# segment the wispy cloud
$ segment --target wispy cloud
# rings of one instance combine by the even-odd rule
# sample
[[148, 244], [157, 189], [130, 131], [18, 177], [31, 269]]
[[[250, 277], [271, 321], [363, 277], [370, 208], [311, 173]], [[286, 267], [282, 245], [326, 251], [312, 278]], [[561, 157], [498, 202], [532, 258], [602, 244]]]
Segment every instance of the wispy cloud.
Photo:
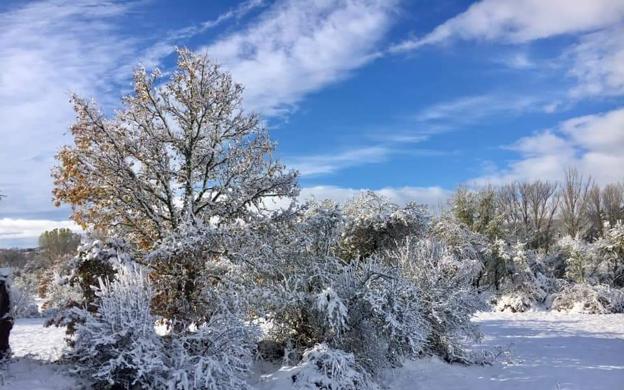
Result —
[[526, 52], [522, 51], [517, 51], [503, 56], [502, 56], [495, 61], [506, 66], [507, 67], [512, 69], [523, 70], [536, 68], [537, 64]]
[[[482, 41], [515, 45], [524, 44], [539, 40], [565, 35], [580, 36], [580, 42], [571, 45], [557, 61], [577, 83], [568, 91], [571, 98], [582, 98], [592, 96], [619, 96], [624, 94], [624, 41], [621, 37], [624, 33], [624, 2], [619, 0], [553, 0], [547, 1], [525, 0], [482, 0], [472, 5], [464, 12], [439, 25], [429, 33], [419, 37], [409, 38], [390, 47], [387, 52], [395, 54], [409, 52], [428, 45], [436, 45], [461, 40]], [[519, 51], [500, 60], [505, 66], [517, 69], [534, 69], [540, 67], [523, 52]]]
[[268, 0], [247, 0], [230, 9], [217, 17], [198, 24], [185, 27], [175, 30], [169, 32], [166, 36], [143, 51], [140, 61], [145, 67], [155, 67], [159, 66], [164, 58], [174, 53], [177, 46], [184, 46], [189, 39], [216, 28], [228, 22], [240, 20], [252, 12], [266, 6]]
[[292, 168], [298, 170], [302, 176], [308, 176], [333, 173], [339, 170], [355, 166], [366, 164], [376, 163], [384, 161], [393, 153], [393, 149], [383, 146], [372, 146], [360, 148], [350, 149], [337, 153], [328, 154], [310, 155], [287, 160], [287, 165]]
[[376, 58], [379, 45], [392, 22], [391, 16], [397, 3], [392, 0], [366, 0], [309, 2], [302, 0], [285, 0], [276, 3], [266, 11], [253, 23], [245, 29], [223, 37], [204, 49], [231, 71], [234, 77], [246, 87], [245, 96], [247, 106], [270, 115], [276, 115], [292, 108], [306, 95], [345, 78], [353, 71]]
[[73, 91], [87, 96], [97, 96], [106, 103], [114, 96], [123, 75], [129, 78], [135, 41], [122, 37], [113, 21], [127, 13], [134, 3], [100, 2], [93, 0], [67, 1], [49, 1], [22, 3], [18, 8], [0, 13], [0, 103], [1, 133], [0, 152], [3, 162], [0, 166], [0, 190], [8, 196], [0, 204], [0, 215], [5, 215], [9, 210], [14, 213], [34, 213], [52, 208], [49, 170], [53, 163], [53, 157], [59, 146], [68, 140], [64, 136], [73, 117], [71, 107], [68, 103], [69, 93]]
[[460, 129], [480, 122], [485, 119], [491, 119], [499, 115], [514, 116], [529, 112], [547, 111], [545, 104], [549, 101], [547, 96], [527, 96], [493, 93], [489, 94], [466, 96], [433, 104], [420, 110], [410, 118], [421, 128], [423, 133], [436, 133]]
[[522, 43], [564, 34], [580, 33], [605, 28], [621, 22], [624, 17], [624, 2], [617, 0], [551, 0], [547, 1], [531, 0], [483, 0], [472, 5], [464, 12], [448, 20], [423, 37], [408, 39], [393, 46], [389, 51], [394, 53], [415, 50], [425, 45], [442, 43], [453, 39], [474, 40], [499, 41], [510, 43]]
[[564, 58], [569, 59], [571, 63], [569, 74], [579, 82], [571, 91], [572, 97], [603, 96], [617, 96], [624, 95], [624, 22], [622, 25], [587, 35], [565, 53]]
[[455, 155], [459, 151], [432, 149], [418, 146], [440, 133], [460, 130], [502, 115], [509, 117], [523, 114], [527, 112], [546, 111], [546, 97], [511, 96], [496, 94], [487, 94], [464, 97], [431, 105], [420, 110], [414, 114], [402, 118], [392, 126], [367, 134], [365, 138], [371, 139], [371, 144], [349, 148], [330, 153], [316, 154], [286, 158], [287, 165], [298, 170], [302, 176], [316, 176], [330, 174], [352, 167], [385, 162], [399, 155], [407, 156], [432, 157]]

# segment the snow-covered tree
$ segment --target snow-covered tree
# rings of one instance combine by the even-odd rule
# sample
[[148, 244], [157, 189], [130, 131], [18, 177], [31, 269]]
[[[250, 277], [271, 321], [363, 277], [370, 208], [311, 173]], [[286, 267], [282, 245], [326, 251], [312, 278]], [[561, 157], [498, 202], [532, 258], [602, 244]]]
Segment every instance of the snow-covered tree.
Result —
[[[255, 282], [247, 274], [248, 270], [233, 261], [231, 252], [236, 249], [236, 241], [244, 241], [244, 236], [249, 229], [246, 225], [230, 228], [209, 226], [199, 222], [195, 224], [186, 224], [177, 232], [162, 240], [156, 248], [144, 257], [143, 261], [149, 268], [154, 290], [154, 295], [151, 303], [154, 313], [164, 318], [169, 324], [178, 330], [209, 321], [211, 317], [225, 310], [232, 313], [238, 313], [245, 310], [248, 292], [244, 290], [247, 284], [252, 288]], [[247, 261], [242, 264], [248, 266]]]
[[608, 222], [606, 224], [604, 237], [594, 243], [598, 256], [602, 259], [599, 269], [601, 282], [620, 288], [624, 287], [624, 221], [618, 221], [611, 227]]
[[508, 259], [508, 276], [503, 286], [501, 298], [499, 297], [496, 308], [501, 311], [523, 312], [535, 307], [537, 305], [543, 303], [552, 287], [551, 279], [544, 275], [545, 271], [541, 256], [531, 249], [527, 249], [525, 243], [519, 242], [509, 248], [506, 255]]
[[565, 263], [565, 277], [568, 279], [577, 283], [584, 283], [592, 278], [595, 270], [598, 259], [596, 258], [594, 249], [592, 245], [579, 238], [574, 238], [570, 236], [566, 236], [559, 240], [558, 245], [561, 248]]
[[502, 186], [498, 192], [498, 203], [500, 212], [502, 216], [506, 239], [509, 243], [526, 242], [530, 249], [540, 249], [548, 251], [555, 238], [556, 226], [555, 221], [560, 202], [557, 184], [538, 180], [533, 182], [515, 182]]
[[140, 68], [134, 74], [134, 94], [123, 98], [123, 108], [112, 118], [106, 117], [93, 103], [78, 97], [72, 98], [77, 119], [71, 129], [75, 145], [63, 148], [58, 155], [58, 165], [53, 171], [55, 182], [54, 196], [57, 204], [65, 203], [72, 206], [74, 220], [83, 226], [119, 234], [136, 243], [148, 248], [193, 216], [206, 222], [211, 220], [220, 222], [253, 218], [266, 208], [266, 199], [272, 197], [291, 197], [297, 194], [296, 176], [271, 158], [274, 145], [258, 116], [244, 112], [242, 106], [242, 86], [234, 82], [229, 74], [205, 57], [183, 49], [178, 51], [177, 69], [164, 81], [157, 70], [150, 74]]
[[454, 194], [450, 201], [450, 210], [455, 218], [471, 230], [493, 239], [501, 237], [503, 217], [500, 212], [498, 201], [498, 194], [495, 188], [490, 186], [476, 191], [471, 191], [461, 186]]
[[344, 208], [345, 226], [343, 230], [340, 244], [341, 256], [346, 259], [362, 259], [378, 252], [395, 248], [409, 236], [423, 236], [428, 225], [429, 219], [427, 211], [424, 207], [413, 203], [401, 207], [372, 192], [365, 192], [347, 203]]
[[588, 218], [588, 205], [590, 198], [590, 190], [592, 186], [592, 182], [591, 178], [584, 178], [574, 167], [566, 170], [563, 184], [561, 190], [561, 221], [564, 234], [574, 237], [582, 237], [588, 232], [590, 225]]

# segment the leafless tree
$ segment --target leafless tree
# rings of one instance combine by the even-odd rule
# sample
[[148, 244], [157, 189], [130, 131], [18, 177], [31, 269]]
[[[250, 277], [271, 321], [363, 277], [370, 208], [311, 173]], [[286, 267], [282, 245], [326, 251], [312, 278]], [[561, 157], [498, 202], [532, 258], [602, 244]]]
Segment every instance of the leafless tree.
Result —
[[553, 238], [554, 228], [554, 219], [559, 203], [556, 183], [536, 181], [534, 182], [516, 182], [500, 187], [498, 194], [498, 204], [506, 227], [509, 233], [526, 242], [531, 248], [541, 248], [547, 250]]
[[561, 209], [561, 218], [563, 233], [575, 237], [584, 235], [589, 226], [588, 219], [588, 201], [592, 184], [592, 178], [585, 178], [574, 168], [566, 169], [564, 180], [560, 191], [562, 200]]
[[618, 184], [610, 184], [604, 187], [602, 194], [602, 202], [606, 221], [613, 227], [617, 221], [624, 221], [624, 183], [620, 183]]

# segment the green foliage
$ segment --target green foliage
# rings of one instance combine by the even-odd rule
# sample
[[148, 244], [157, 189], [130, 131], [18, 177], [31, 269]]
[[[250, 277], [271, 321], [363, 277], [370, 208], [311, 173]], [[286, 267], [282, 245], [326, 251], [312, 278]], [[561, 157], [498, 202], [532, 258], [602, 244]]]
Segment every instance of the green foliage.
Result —
[[55, 260], [75, 253], [81, 241], [81, 236], [73, 232], [67, 228], [54, 228], [56, 229], [46, 231], [39, 236], [39, 246], [42, 250], [47, 258], [51, 260]]
[[461, 187], [456, 192], [451, 200], [452, 213], [458, 221], [464, 224], [472, 231], [482, 234], [491, 239], [497, 238], [502, 235], [502, 217], [497, 205], [497, 193], [491, 186], [476, 192], [472, 192], [465, 188]]

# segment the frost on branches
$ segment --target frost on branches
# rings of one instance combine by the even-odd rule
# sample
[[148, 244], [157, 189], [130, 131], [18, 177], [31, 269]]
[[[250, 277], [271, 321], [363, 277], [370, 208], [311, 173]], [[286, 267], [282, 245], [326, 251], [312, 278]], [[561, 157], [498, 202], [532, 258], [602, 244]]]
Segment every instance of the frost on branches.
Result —
[[424, 207], [411, 203], [402, 208], [371, 192], [365, 192], [347, 203], [343, 211], [346, 222], [342, 232], [340, 247], [342, 257], [346, 259], [362, 259], [382, 250], [392, 249], [401, 244], [408, 237], [421, 237], [428, 226], [429, 220], [428, 212]]
[[150, 312], [151, 289], [143, 272], [137, 266], [122, 266], [118, 270], [115, 280], [111, 281], [99, 278], [98, 288], [93, 288], [97, 300], [95, 304], [96, 311], [79, 308], [71, 309], [73, 317], [80, 318], [80, 322], [76, 325], [73, 338], [73, 347], [65, 358], [74, 362], [75, 372], [86, 377], [93, 379], [96, 384], [111, 385], [115, 384], [127, 388], [137, 385], [143, 388], [158, 386], [159, 378], [163, 378], [167, 369], [161, 337], [156, 334], [154, 326], [156, 320]]
[[83, 226], [122, 236], [144, 248], [148, 248], [174, 231], [191, 216], [204, 220], [232, 221], [252, 219], [266, 209], [264, 201], [268, 198], [279, 197], [289, 198], [297, 195], [296, 174], [271, 158], [274, 145], [257, 114], [244, 112], [242, 105], [242, 86], [234, 82], [229, 74], [205, 57], [181, 48], [178, 52], [177, 69], [166, 79], [157, 70], [150, 74], [140, 68], [134, 73], [134, 94], [123, 98], [123, 108], [113, 118], [107, 118], [93, 103], [78, 97], [72, 99], [77, 119], [71, 128], [74, 144], [61, 149], [57, 157], [58, 165], [53, 171], [55, 182], [54, 194], [57, 204], [65, 203], [72, 206], [74, 220]]
[[55, 282], [51, 287], [48, 300], [44, 306], [52, 311], [53, 316], [48, 320], [47, 325], [66, 326], [68, 336], [73, 333], [76, 323], [80, 320], [72, 309], [76, 307], [92, 311], [96, 310], [95, 302], [97, 298], [94, 287], [99, 285], [100, 281], [109, 281], [113, 279], [119, 267], [132, 261], [128, 252], [127, 246], [122, 240], [112, 239], [106, 241], [94, 240], [80, 246], [77, 255], [64, 265], [60, 274], [56, 276]]
[[476, 259], [457, 257], [455, 251], [435, 240], [428, 239], [424, 240], [411, 240], [389, 256], [389, 260], [400, 268], [402, 274], [418, 288], [421, 305], [421, 312], [428, 327], [423, 350], [431, 354], [436, 355], [449, 362], [471, 363], [477, 358], [465, 349], [465, 341], [477, 339], [481, 336], [477, 327], [469, 320], [476, 311], [485, 308], [472, 282], [482, 267]]
[[165, 335], [156, 334], [155, 324], [159, 318], [151, 314], [150, 303], [153, 297], [153, 290], [144, 270], [135, 265], [121, 265], [113, 282], [100, 279], [98, 288], [94, 290], [96, 296], [95, 311], [79, 308], [72, 308], [73, 316], [81, 319], [76, 326], [72, 347], [65, 357], [74, 363], [75, 373], [92, 380], [95, 386], [105, 388], [111, 385], [117, 385], [123, 388], [176, 389], [184, 390], [199, 389], [247, 389], [246, 378], [250, 367], [255, 334], [251, 328], [225, 310], [220, 310], [207, 321], [182, 331], [172, 330]]
[[371, 390], [379, 388], [366, 372], [358, 368], [353, 355], [342, 351], [333, 349], [324, 344], [319, 344], [305, 351], [301, 362], [294, 368], [292, 376], [293, 388], [303, 390], [331, 389], [354, 390]]

